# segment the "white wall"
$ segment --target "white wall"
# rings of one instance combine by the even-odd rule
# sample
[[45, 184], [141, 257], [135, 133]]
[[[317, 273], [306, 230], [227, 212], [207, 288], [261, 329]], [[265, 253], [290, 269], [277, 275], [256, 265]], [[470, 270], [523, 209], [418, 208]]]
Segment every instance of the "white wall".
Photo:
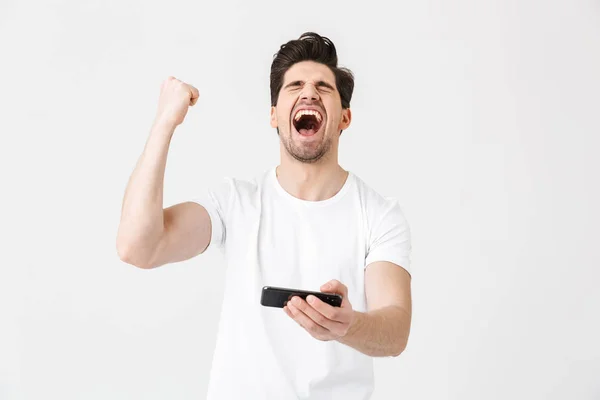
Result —
[[2, 197], [0, 284], [0, 399], [199, 399], [205, 396], [224, 284], [223, 261], [216, 252], [149, 271], [134, 268], [117, 259], [115, 240], [125, 186], [145, 143], [157, 104], [160, 82], [170, 74], [198, 87], [202, 96], [172, 140], [165, 180], [165, 206], [189, 199], [224, 176], [250, 178], [279, 161], [278, 138], [268, 124], [270, 62], [279, 45], [311, 29], [331, 38], [338, 48], [341, 64], [356, 72], [352, 127], [341, 137], [340, 162], [385, 195], [399, 197], [412, 228], [414, 317], [408, 349], [398, 358], [376, 359], [376, 399], [600, 399], [599, 184], [600, 112], [600, 4], [596, 1], [529, 0], [396, 2], [193, 2], [93, 1], [0, 2], [0, 166]]

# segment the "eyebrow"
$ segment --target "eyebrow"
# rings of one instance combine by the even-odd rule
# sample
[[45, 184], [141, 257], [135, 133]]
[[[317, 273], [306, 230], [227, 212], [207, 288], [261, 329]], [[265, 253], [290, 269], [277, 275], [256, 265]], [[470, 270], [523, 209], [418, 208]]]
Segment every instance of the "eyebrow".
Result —
[[[335, 88], [330, 84], [322, 80], [321, 80], [316, 83], [317, 88], [318, 87], [325, 87], [331, 90], [335, 91]], [[300, 80], [296, 80], [291, 82], [286, 85], [285, 85], [284, 89], [287, 89], [288, 87], [295, 86], [302, 86], [305, 82]]]

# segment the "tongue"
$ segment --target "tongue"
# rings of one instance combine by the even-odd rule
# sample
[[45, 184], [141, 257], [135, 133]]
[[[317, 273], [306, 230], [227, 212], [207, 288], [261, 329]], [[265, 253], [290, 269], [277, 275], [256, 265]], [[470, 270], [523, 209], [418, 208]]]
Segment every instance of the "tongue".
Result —
[[308, 136], [312, 135], [316, 133], [316, 130], [314, 129], [300, 129], [299, 132], [301, 135], [305, 135]]

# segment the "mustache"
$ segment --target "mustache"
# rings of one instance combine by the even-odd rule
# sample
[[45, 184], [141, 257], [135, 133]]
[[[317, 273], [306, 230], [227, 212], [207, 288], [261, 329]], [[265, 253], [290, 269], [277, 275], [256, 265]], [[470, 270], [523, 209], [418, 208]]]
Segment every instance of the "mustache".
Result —
[[318, 103], [301, 103], [297, 105], [292, 109], [292, 112], [294, 112], [303, 107], [314, 107], [318, 108], [323, 114], [325, 111], [325, 109], [323, 105]]

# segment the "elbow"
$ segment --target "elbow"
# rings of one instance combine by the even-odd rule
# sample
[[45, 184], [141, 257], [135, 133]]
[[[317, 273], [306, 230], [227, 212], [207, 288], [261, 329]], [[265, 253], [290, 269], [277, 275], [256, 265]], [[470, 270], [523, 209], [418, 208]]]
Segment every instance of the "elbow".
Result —
[[391, 356], [393, 357], [397, 357], [401, 355], [403, 353], [407, 346], [407, 342], [406, 340], [402, 340], [396, 345], [393, 351]]
[[135, 250], [119, 241], [117, 241], [116, 250], [117, 250], [117, 254], [119, 258], [123, 262], [141, 269], [150, 269], [151, 267], [150, 263], [146, 262], [147, 261], [141, 259], [141, 257], [137, 256]]
[[399, 350], [401, 351], [396, 351], [391, 354], [391, 357], [399, 357], [402, 353], [405, 350]]

